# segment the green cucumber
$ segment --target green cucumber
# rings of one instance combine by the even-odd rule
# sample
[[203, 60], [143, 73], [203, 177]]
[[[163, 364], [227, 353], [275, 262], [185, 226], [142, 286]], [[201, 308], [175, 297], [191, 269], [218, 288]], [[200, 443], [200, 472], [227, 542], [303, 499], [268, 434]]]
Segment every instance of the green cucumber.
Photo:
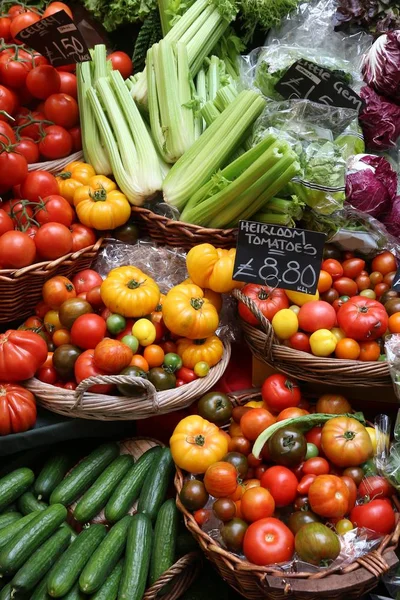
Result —
[[34, 474], [32, 470], [27, 468], [20, 468], [5, 476], [0, 481], [0, 511], [2, 510], [12, 503], [20, 496], [30, 488], [34, 481]]
[[118, 596], [118, 600], [141, 600], [145, 591], [150, 562], [152, 539], [153, 535], [151, 521], [148, 515], [139, 513], [132, 517], [131, 525], [128, 532], [125, 559], [123, 571], [121, 578]]
[[162, 448], [158, 458], [154, 463], [146, 478], [139, 498], [138, 507], [138, 512], [146, 513], [154, 523], [158, 512], [165, 499], [165, 497], [174, 469], [174, 463], [169, 448]]
[[11, 513], [6, 513], [2, 515], [0, 515], [0, 529], [2, 529], [7, 526], [21, 519], [22, 517], [21, 513], [17, 512], [9, 512]]
[[126, 515], [122, 520], [115, 524], [101, 543], [91, 556], [82, 573], [79, 580], [80, 589], [87, 594], [91, 594], [99, 590], [115, 567], [125, 550], [127, 536], [132, 517]]
[[78, 583], [77, 582], [65, 596], [63, 596], [63, 600], [83, 600], [88, 599], [88, 596], [87, 596], [81, 592], [80, 588]]
[[72, 470], [66, 477], [53, 491], [50, 497], [50, 504], [54, 504], [59, 503], [67, 506], [71, 504], [76, 500], [95, 482], [98, 477], [104, 470], [119, 454], [119, 446], [114, 443], [108, 443], [102, 445], [86, 457], [77, 465]]
[[107, 532], [105, 526], [96, 524], [83, 530], [66, 551], [58, 560], [51, 570], [48, 582], [48, 592], [52, 597], [57, 598], [65, 596], [73, 587], [78, 581], [80, 575], [96, 548], [104, 538]]
[[104, 471], [79, 501], [74, 510], [74, 518], [81, 523], [85, 523], [97, 515], [104, 507], [118, 484], [124, 476], [133, 463], [133, 458], [129, 455], [121, 455], [112, 462]]
[[34, 491], [38, 499], [48, 499], [54, 490], [61, 482], [72, 465], [72, 459], [70, 455], [66, 453], [60, 452], [49, 458], [47, 462], [45, 463], [34, 484]]
[[105, 508], [105, 515], [107, 520], [111, 522], [115, 522], [119, 520], [127, 514], [139, 496], [142, 486], [150, 468], [161, 450], [161, 447], [153, 447], [143, 454], [134, 465], [130, 468], [113, 493]]
[[[65, 520], [68, 512], [64, 506], [58, 504], [50, 507], [45, 510], [40, 512], [0, 551], [0, 574], [5, 575], [12, 575], [16, 573], [37, 548], [47, 540], [59, 527]], [[12, 525], [17, 525], [18, 523]]]
[[66, 549], [70, 544], [71, 537], [69, 531], [64, 527], [62, 527], [55, 533], [31, 555], [25, 563], [14, 576], [11, 582], [12, 588], [18, 594], [23, 594], [28, 592], [34, 588], [54, 564], [58, 558]]
[[18, 509], [20, 510], [23, 515], [26, 515], [33, 512], [38, 511], [45, 510], [49, 505], [38, 500], [31, 491], [23, 493], [20, 497], [17, 502]]
[[154, 542], [152, 550], [150, 566], [149, 579], [150, 585], [154, 584], [160, 576], [174, 564], [175, 560], [175, 554], [179, 523], [179, 513], [176, 504], [175, 499], [169, 499], [162, 505], [157, 517], [154, 534]]
[[17, 521], [0, 530], [0, 550], [4, 547], [29, 523], [40, 513], [31, 513], [23, 517]]
[[16, 502], [10, 503], [7, 507], [0, 511], [0, 513], [1, 515], [6, 514], [10, 512], [17, 512], [18, 510], [18, 508]]
[[117, 600], [118, 595], [118, 591], [123, 569], [124, 563], [122, 559], [116, 566], [105, 582], [99, 590], [95, 594], [91, 596], [91, 600]]
[[65, 528], [70, 532], [71, 543], [75, 540], [78, 534], [68, 522], [65, 523], [61, 526]]
[[12, 600], [12, 588], [10, 583], [3, 588], [0, 594], [0, 600]]
[[30, 600], [51, 600], [51, 596], [48, 594], [47, 589], [47, 584], [49, 576], [49, 572], [40, 582], [33, 592], [32, 596], [31, 596]]

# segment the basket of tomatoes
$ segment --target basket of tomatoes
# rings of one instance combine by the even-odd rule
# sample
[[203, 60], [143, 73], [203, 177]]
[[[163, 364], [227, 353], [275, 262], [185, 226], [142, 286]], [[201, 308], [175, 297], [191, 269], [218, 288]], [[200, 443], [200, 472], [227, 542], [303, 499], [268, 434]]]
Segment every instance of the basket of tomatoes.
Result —
[[[322, 397], [314, 407], [302, 401], [304, 408], [295, 407], [293, 400], [300, 392], [295, 381], [279, 395], [277, 391], [281, 374], [267, 378], [262, 390], [216, 398], [209, 395], [198, 402], [198, 414], [187, 417], [178, 424], [170, 440], [170, 447], [177, 469], [175, 481], [178, 508], [183, 512], [186, 526], [220, 574], [232, 587], [249, 600], [264, 598], [271, 600], [313, 600], [322, 597], [346, 600], [359, 598], [377, 586], [379, 577], [399, 562], [395, 553], [400, 532], [398, 501], [394, 488], [376, 470], [374, 455], [376, 451], [374, 429], [368, 428], [361, 413], [338, 414], [333, 411], [341, 409]], [[323, 408], [332, 412], [311, 412]]]
[[[36, 315], [29, 318], [21, 328], [34, 331], [49, 351], [47, 360], [34, 368], [25, 386], [36, 396], [38, 403], [51, 411], [71, 417], [105, 420], [133, 420], [142, 419], [187, 407], [197, 398], [212, 388], [222, 376], [229, 362], [231, 352], [229, 342], [221, 340], [215, 333], [219, 323], [219, 312], [198, 286], [185, 282], [171, 288], [165, 296], [161, 294], [157, 282], [133, 265], [111, 269], [104, 281], [96, 271], [86, 270], [78, 274], [71, 280], [63, 276], [56, 276], [45, 282], [42, 292], [43, 299], [37, 306]], [[0, 371], [0, 380], [7, 376]]]
[[246, 341], [255, 357], [282, 372], [297, 377], [301, 380], [318, 383], [322, 380], [329, 385], [386, 386], [392, 385], [384, 351], [385, 334], [400, 332], [400, 304], [399, 293], [392, 288], [397, 268], [396, 257], [387, 250], [368, 261], [328, 245], [325, 250], [327, 258], [323, 260], [317, 290], [315, 296], [261, 285], [249, 284], [233, 293], [238, 300], [239, 313]]

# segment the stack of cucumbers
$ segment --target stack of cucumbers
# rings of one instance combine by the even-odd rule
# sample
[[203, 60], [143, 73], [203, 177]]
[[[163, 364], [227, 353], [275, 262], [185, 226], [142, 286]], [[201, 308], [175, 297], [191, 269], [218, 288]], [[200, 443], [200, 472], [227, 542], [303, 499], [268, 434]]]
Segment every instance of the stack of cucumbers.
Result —
[[[91, 598], [95, 600], [141, 600], [147, 586], [152, 584], [174, 563], [179, 520], [174, 499], [166, 500], [167, 490], [171, 481], [174, 467], [169, 448], [152, 447], [135, 462], [130, 455], [121, 455], [118, 444], [108, 443], [99, 447], [71, 469], [71, 460], [67, 454], [56, 454], [49, 459], [36, 478], [30, 468], [20, 468], [0, 479], [0, 600], [49, 600], [56, 598], [75, 600]], [[78, 535], [67, 523], [67, 508], [74, 504], [73, 518], [84, 527]], [[103, 509], [108, 525], [89, 523]], [[137, 500], [137, 513], [131, 516], [131, 508]]]

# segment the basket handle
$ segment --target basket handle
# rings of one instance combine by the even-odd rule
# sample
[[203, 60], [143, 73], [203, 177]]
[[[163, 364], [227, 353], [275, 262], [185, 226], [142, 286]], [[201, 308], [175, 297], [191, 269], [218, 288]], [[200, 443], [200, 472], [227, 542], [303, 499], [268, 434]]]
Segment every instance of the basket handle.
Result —
[[76, 400], [71, 410], [73, 410], [81, 405], [84, 399], [84, 395], [92, 386], [97, 385], [114, 384], [112, 385], [127, 384], [134, 385], [143, 388], [143, 392], [147, 394], [152, 403], [152, 408], [154, 412], [158, 413], [160, 409], [157, 390], [152, 383], [148, 380], [140, 377], [136, 377], [128, 375], [100, 375], [98, 376], [91, 376], [81, 381], [75, 390], [75, 396]]
[[272, 350], [273, 345], [279, 345], [279, 341], [275, 335], [274, 331], [270, 322], [261, 312], [258, 308], [255, 302], [244, 294], [238, 289], [233, 289], [233, 295], [238, 301], [243, 303], [260, 322], [261, 328], [266, 335], [266, 338], [264, 348], [264, 352], [269, 362], [274, 362]]
[[162, 598], [166, 600], [175, 600], [181, 596], [191, 585], [197, 576], [200, 570], [202, 560], [199, 552], [191, 552], [178, 560], [172, 567], [162, 574], [152, 586], [147, 589], [142, 600], [155, 600], [158, 596], [159, 592], [165, 588], [165, 586], [172, 582], [172, 586]]

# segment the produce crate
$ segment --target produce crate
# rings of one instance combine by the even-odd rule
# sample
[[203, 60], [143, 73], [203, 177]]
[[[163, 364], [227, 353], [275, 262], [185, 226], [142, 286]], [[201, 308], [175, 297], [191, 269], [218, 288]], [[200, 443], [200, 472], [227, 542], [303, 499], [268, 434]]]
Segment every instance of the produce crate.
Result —
[[236, 299], [244, 303], [258, 320], [260, 324], [260, 329], [240, 320], [245, 339], [253, 355], [259, 360], [269, 365], [279, 371], [303, 381], [318, 383], [322, 382], [327, 385], [359, 387], [384, 386], [389, 390], [392, 385], [388, 364], [383, 361], [378, 361], [360, 362], [362, 361], [319, 357], [281, 345], [275, 335], [271, 324], [259, 310], [254, 302], [238, 290], [234, 290], [233, 294]]
[[[96, 376], [85, 379], [77, 386], [76, 390], [67, 390], [50, 385], [33, 378], [25, 382], [24, 386], [35, 395], [38, 403], [49, 410], [69, 417], [96, 420], [134, 420], [143, 419], [171, 412], [187, 407], [197, 398], [201, 396], [211, 389], [222, 376], [229, 362], [231, 351], [229, 342], [224, 341], [224, 353], [220, 362], [212, 368], [207, 376], [196, 380], [181, 387], [161, 392], [157, 392], [151, 382], [145, 379], [122, 375], [106, 376]], [[134, 397], [116, 396], [87, 392], [91, 386], [101, 384], [129, 384], [136, 385], [142, 388], [144, 392]]]
[[[250, 600], [258, 600], [263, 597], [269, 600], [319, 600], [323, 598], [341, 600], [358, 600], [377, 586], [379, 578], [390, 569], [399, 566], [399, 560], [396, 553], [400, 535], [400, 514], [396, 515], [396, 527], [392, 534], [385, 536], [377, 549], [370, 552], [344, 568], [331, 568], [315, 573], [306, 572], [284, 573], [275, 565], [265, 567], [257, 566], [224, 549], [218, 542], [200, 528], [193, 516], [182, 504], [179, 498], [184, 482], [184, 473], [176, 467], [175, 486], [177, 493], [177, 506], [183, 514], [186, 526], [197, 542], [202, 550], [224, 580], [241, 595]], [[261, 395], [254, 392], [247, 393], [236, 393], [229, 395], [234, 406], [244, 405], [251, 400], [261, 400]], [[394, 502], [398, 511], [400, 506], [399, 500], [394, 497]]]
[[0, 294], [1, 300], [0, 323], [21, 320], [32, 313], [36, 305], [42, 298], [42, 287], [47, 280], [56, 275], [62, 275], [70, 278], [80, 271], [90, 267], [95, 259], [105, 239], [99, 238], [95, 244], [74, 253], [70, 253], [52, 261], [36, 263], [18, 270], [12, 269], [6, 269], [0, 270]]

